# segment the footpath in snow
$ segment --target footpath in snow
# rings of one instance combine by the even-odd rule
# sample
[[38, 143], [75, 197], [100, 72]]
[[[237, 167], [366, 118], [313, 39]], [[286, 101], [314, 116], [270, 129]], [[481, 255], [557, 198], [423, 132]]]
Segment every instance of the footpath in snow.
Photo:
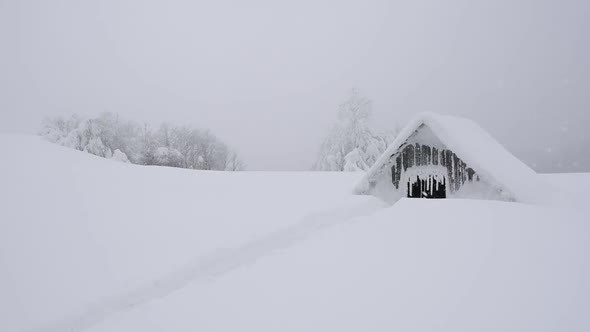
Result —
[[314, 214], [287, 228], [273, 232], [249, 243], [238, 247], [220, 249], [196, 259], [185, 267], [161, 278], [155, 280], [151, 283], [125, 293], [97, 301], [83, 312], [42, 327], [30, 330], [37, 332], [82, 331], [102, 321], [112, 315], [165, 296], [184, 287], [193, 282], [204, 281], [209, 281], [246, 265], [252, 264], [261, 258], [271, 255], [276, 251], [288, 248], [304, 240], [314, 233], [328, 227], [344, 223], [358, 217], [367, 215], [386, 205], [375, 200], [371, 200], [357, 207]]

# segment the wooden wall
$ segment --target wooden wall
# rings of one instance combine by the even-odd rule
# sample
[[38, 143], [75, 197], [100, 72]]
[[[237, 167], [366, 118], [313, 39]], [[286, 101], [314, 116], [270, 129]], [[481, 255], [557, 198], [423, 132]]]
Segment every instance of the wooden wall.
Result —
[[[479, 180], [473, 169], [469, 168], [455, 153], [447, 149], [440, 150], [434, 147], [417, 143], [413, 145], [411, 144], [406, 145], [400, 152], [391, 156], [395, 160], [391, 169], [392, 173], [392, 182], [399, 190], [402, 168], [405, 172], [408, 168], [433, 165], [443, 166], [447, 169], [448, 187], [451, 192], [457, 191], [467, 181]], [[402, 184], [404, 189], [407, 184]]]

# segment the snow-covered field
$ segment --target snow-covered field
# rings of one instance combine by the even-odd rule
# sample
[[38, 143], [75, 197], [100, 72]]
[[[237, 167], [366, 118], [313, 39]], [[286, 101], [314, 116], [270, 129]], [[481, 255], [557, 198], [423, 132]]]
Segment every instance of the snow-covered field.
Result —
[[217, 173], [124, 164], [47, 143], [38, 137], [0, 135], [0, 148], [5, 157], [0, 163], [0, 331], [373, 331], [590, 331], [590, 205], [587, 198], [590, 174], [543, 175], [560, 189], [553, 204], [542, 206], [475, 200], [401, 200], [392, 207], [370, 196], [354, 196], [350, 192], [361, 176], [353, 173]]

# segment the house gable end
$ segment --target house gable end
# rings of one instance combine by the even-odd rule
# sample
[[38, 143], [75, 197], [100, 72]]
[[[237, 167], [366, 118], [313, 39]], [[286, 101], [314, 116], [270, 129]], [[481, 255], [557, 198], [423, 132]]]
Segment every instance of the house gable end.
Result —
[[[486, 190], [495, 194], [494, 199], [513, 201], [535, 201], [535, 189], [542, 185], [534, 172], [507, 151], [476, 124], [469, 120], [430, 113], [424, 113], [406, 126], [382, 156], [369, 171], [355, 189], [356, 194], [367, 194], [384, 197], [386, 192], [394, 188], [399, 191], [407, 177], [402, 176], [410, 169], [417, 175], [415, 166], [420, 166], [422, 173], [433, 174], [441, 174], [440, 166], [447, 167], [447, 180], [453, 181], [450, 188], [454, 193], [467, 181], [476, 180], [487, 185]], [[432, 167], [427, 173], [425, 166]]]

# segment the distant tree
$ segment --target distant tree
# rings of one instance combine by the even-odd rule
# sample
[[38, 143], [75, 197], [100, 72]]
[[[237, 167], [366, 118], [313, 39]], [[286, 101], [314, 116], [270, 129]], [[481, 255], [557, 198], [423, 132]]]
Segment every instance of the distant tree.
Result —
[[119, 115], [112, 113], [102, 113], [97, 118], [83, 119], [75, 115], [67, 119], [59, 117], [45, 119], [42, 124], [40, 134], [52, 142], [102, 157], [115, 159], [120, 161], [140, 164], [211, 170], [235, 171], [244, 169], [244, 164], [233, 150], [208, 130], [203, 131], [186, 126], [178, 127], [163, 123], [156, 132], [147, 124], [140, 126], [133, 122], [120, 119]]
[[227, 157], [225, 165], [225, 170], [228, 171], [242, 171], [244, 170], [246, 166], [235, 151], [230, 151]]
[[[115, 150], [119, 150], [118, 156], [120, 160], [130, 160], [135, 161], [139, 158], [138, 143], [139, 139], [137, 125], [132, 122], [126, 121], [120, 121], [118, 115], [111, 113], [102, 113], [99, 117], [92, 119], [83, 119], [75, 114], [66, 120], [62, 117], [48, 118], [44, 120], [40, 131], [40, 135], [45, 137], [52, 142], [68, 147], [83, 151], [106, 158], [111, 158]], [[125, 154], [124, 159], [120, 154]]]
[[138, 157], [138, 149], [140, 144], [138, 135], [139, 129], [138, 125], [133, 122], [121, 120], [118, 114], [106, 112], [99, 115], [97, 119], [93, 120], [94, 126], [99, 128], [97, 136], [101, 138], [104, 144], [112, 151], [119, 150], [133, 160], [137, 161]]
[[139, 163], [145, 165], [157, 165], [156, 152], [159, 145], [156, 137], [152, 131], [148, 124], [144, 124], [141, 131], [140, 156]]
[[167, 123], [162, 123], [158, 131], [157, 136], [158, 142], [164, 147], [170, 147], [171, 145], [171, 129], [169, 124]]
[[372, 104], [369, 99], [361, 95], [357, 88], [353, 88], [350, 93], [347, 99], [339, 106], [337, 114], [337, 121], [320, 147], [318, 158], [313, 167], [314, 170], [325, 171], [356, 171], [361, 170], [365, 171], [371, 167], [388, 146], [391, 135], [376, 135], [370, 129], [368, 124], [372, 111]]
[[155, 165], [162, 166], [177, 167], [181, 168], [184, 164], [184, 156], [177, 150], [173, 148], [163, 146], [157, 148], [154, 155], [155, 159]]
[[67, 119], [60, 116], [52, 118], [45, 118], [42, 123], [40, 135], [43, 136], [51, 142], [77, 149], [82, 150], [82, 147], [80, 146], [79, 127], [82, 123], [82, 119], [75, 115], [74, 115]]
[[126, 163], [130, 163], [130, 161], [125, 153], [118, 149], [116, 149], [113, 153], [113, 155], [111, 159]]

